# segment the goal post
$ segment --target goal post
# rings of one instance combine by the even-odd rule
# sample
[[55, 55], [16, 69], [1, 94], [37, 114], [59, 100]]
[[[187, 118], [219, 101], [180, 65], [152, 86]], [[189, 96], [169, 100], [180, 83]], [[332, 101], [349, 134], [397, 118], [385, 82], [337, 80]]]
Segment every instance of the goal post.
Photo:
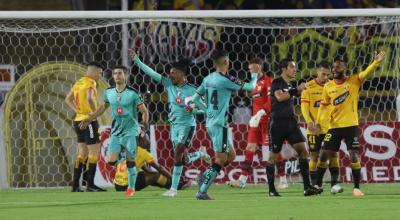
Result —
[[[144, 62], [164, 75], [169, 73], [169, 64], [181, 57], [190, 58], [193, 62], [187, 75], [189, 82], [199, 87], [202, 79], [214, 69], [209, 57], [215, 50], [223, 49], [229, 52], [231, 63], [231, 74], [243, 80], [249, 79], [247, 64], [249, 54], [254, 54], [265, 60], [264, 71], [276, 75], [279, 60], [289, 56], [297, 62], [299, 68], [297, 80], [302, 81], [308, 80], [315, 75], [317, 64], [323, 61], [331, 62], [335, 56], [342, 56], [346, 59], [349, 74], [357, 73], [366, 67], [373, 59], [374, 51], [386, 51], [386, 59], [370, 79], [365, 82], [361, 89], [359, 107], [362, 150], [363, 180], [367, 182], [392, 182], [400, 180], [400, 165], [398, 159], [400, 155], [400, 108], [399, 84], [400, 9], [343, 9], [339, 10], [246, 10], [206, 11], [0, 11], [0, 105], [4, 140], [0, 140], [0, 152], [6, 152], [7, 174], [0, 174], [1, 183], [7, 182], [8, 187], [48, 187], [69, 185], [76, 151], [76, 138], [71, 125], [73, 114], [63, 101], [71, 85], [85, 70], [84, 64], [95, 60], [105, 66], [104, 75], [107, 82], [112, 84], [111, 75], [112, 68], [117, 65], [131, 63], [126, 54], [128, 47], [137, 50]], [[168, 106], [165, 91], [136, 67], [131, 65], [129, 83], [143, 95], [150, 95], [147, 105], [150, 111], [150, 121], [152, 125], [152, 146], [157, 155], [158, 162], [168, 168], [172, 166], [172, 148], [168, 137], [169, 127], [167, 123]], [[230, 125], [238, 155], [237, 160], [220, 174], [218, 181], [222, 182], [230, 178], [237, 178], [247, 138], [247, 124], [251, 98], [240, 91], [232, 97], [232, 106], [229, 111]], [[267, 146], [263, 146], [257, 153], [254, 172], [250, 180], [256, 183], [265, 181], [264, 163], [268, 154]], [[204, 145], [212, 152], [210, 142], [204, 128], [204, 117], [199, 116], [197, 131], [190, 151]], [[191, 178], [204, 169], [206, 164], [197, 162], [185, 169], [184, 176]], [[106, 184], [110, 182], [106, 174], [110, 168], [103, 164], [99, 168], [96, 180]], [[290, 158], [289, 151], [286, 166], [287, 173], [296, 177], [297, 163]], [[342, 158], [341, 181], [350, 181], [347, 159]], [[297, 99], [296, 112], [300, 121], [303, 121]], [[101, 124], [109, 125], [110, 116], [106, 115]], [[342, 156], [348, 152], [342, 147]], [[105, 80], [99, 91], [106, 87]]]

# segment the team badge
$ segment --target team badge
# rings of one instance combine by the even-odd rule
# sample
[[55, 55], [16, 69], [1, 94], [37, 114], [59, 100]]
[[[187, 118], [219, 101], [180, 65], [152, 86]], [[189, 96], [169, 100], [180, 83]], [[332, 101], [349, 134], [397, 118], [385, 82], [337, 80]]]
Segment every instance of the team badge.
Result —
[[124, 114], [123, 113], [123, 108], [122, 107], [118, 107], [117, 109], [117, 113], [120, 115]]

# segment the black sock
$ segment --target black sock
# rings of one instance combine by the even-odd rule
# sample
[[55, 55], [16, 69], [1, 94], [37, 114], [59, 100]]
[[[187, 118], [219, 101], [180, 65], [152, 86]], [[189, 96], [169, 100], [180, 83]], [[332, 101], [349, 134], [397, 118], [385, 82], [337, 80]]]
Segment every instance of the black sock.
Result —
[[87, 186], [89, 187], [93, 187], [94, 185], [94, 181], [97, 165], [97, 163], [90, 163], [88, 164], [87, 177]]
[[87, 185], [87, 161], [86, 161], [83, 166], [82, 169], [83, 174], [82, 175], [82, 181], [83, 185]]
[[322, 185], [323, 178], [327, 168], [317, 167], [317, 177], [316, 186], [317, 184], [320, 188]]
[[86, 165], [81, 161], [83, 160], [79, 157], [77, 157], [76, 160], [74, 169], [73, 178], [73, 188], [78, 188], [79, 186], [79, 181], [83, 170], [83, 166]]
[[[166, 184], [163, 186], [160, 185], [160, 187], [167, 188], [165, 189], [170, 189], [172, 184], [172, 179], [170, 178], [168, 178]], [[180, 189], [178, 185], [178, 191]]]
[[314, 186], [315, 185], [317, 185], [317, 171], [310, 171], [311, 184]]
[[329, 167], [329, 169], [331, 176], [331, 187], [337, 184], [339, 175], [339, 168], [337, 167]]
[[300, 171], [303, 178], [303, 181], [304, 189], [308, 189], [310, 187], [310, 183], [309, 168], [309, 164], [307, 159], [305, 159], [299, 158], [299, 161]]
[[354, 188], [358, 188], [359, 190], [360, 186], [361, 173], [361, 169], [352, 169], [353, 178], [354, 184]]
[[275, 177], [275, 165], [273, 164], [267, 163], [266, 166], [266, 171], [268, 183], [269, 189], [270, 192], [275, 191], [276, 191], [274, 183]]

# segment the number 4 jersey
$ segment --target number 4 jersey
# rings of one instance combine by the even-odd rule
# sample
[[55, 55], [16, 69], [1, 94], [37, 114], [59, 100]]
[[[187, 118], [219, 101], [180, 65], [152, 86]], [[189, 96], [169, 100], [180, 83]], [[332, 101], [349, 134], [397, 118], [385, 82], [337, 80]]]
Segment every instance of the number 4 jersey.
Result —
[[207, 108], [206, 127], [221, 126], [227, 126], [227, 112], [229, 108], [229, 104], [231, 99], [232, 92], [240, 90], [243, 87], [244, 83], [232, 76], [227, 75], [217, 72], [213, 72], [203, 79], [203, 81], [197, 91], [198, 95], [205, 96], [205, 101]]

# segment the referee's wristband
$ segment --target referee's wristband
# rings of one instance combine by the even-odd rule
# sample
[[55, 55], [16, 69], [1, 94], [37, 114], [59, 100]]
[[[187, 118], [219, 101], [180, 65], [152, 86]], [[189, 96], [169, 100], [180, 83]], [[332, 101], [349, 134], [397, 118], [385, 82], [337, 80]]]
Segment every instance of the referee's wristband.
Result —
[[288, 92], [291, 96], [294, 96], [298, 94], [298, 92], [297, 88], [293, 88], [295, 87], [291, 88]]

